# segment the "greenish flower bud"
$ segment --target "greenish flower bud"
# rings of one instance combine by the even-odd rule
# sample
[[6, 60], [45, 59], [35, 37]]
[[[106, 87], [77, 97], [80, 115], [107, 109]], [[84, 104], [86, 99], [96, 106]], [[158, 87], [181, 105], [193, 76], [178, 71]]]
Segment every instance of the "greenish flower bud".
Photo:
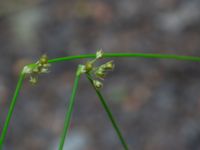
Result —
[[45, 55], [42, 55], [39, 61], [40, 64], [47, 64], [48, 63], [48, 59], [47, 55], [43, 54]]
[[107, 70], [113, 70], [115, 66], [113, 62], [114, 61], [110, 61], [104, 64], [104, 68]]
[[32, 70], [34, 74], [35, 73], [39, 73], [39, 67], [37, 67]]
[[103, 87], [103, 85], [100, 81], [96, 80], [93, 80], [93, 83], [96, 88], [99, 89]]
[[42, 67], [43, 65], [44, 64], [38, 63], [38, 67]]
[[31, 74], [33, 69], [33, 67], [34, 69], [36, 65], [34, 64], [31, 64], [24, 66], [23, 71], [24, 74]]
[[48, 68], [41, 68], [40, 74], [41, 73], [48, 73], [49, 72]]
[[31, 84], [36, 84], [38, 80], [36, 77], [30, 76], [30, 80], [29, 80]]
[[77, 75], [80, 75], [86, 73], [85, 65], [79, 65], [78, 68]]
[[92, 66], [93, 67], [91, 62], [86, 62], [85, 67], [86, 72], [90, 72], [92, 70]]
[[101, 49], [97, 51], [96, 54], [96, 59], [99, 59], [103, 57], [103, 50]]
[[95, 71], [95, 75], [99, 78], [101, 79], [105, 78], [106, 75], [105, 70], [104, 68], [100, 67]]
[[47, 68], [50, 67], [50, 64], [43, 64], [43, 67]]

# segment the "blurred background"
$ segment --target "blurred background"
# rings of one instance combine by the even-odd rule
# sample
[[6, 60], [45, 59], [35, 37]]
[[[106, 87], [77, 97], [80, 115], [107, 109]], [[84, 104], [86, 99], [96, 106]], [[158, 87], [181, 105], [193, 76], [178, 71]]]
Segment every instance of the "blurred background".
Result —
[[[102, 48], [106, 52], [156, 53], [200, 56], [200, 0], [194, 0], [100, 0], [29, 0], [1, 0], [0, 5], [0, 132], [1, 132], [16, 85], [19, 72], [25, 64], [35, 62], [44, 52], [51, 58], [90, 53], [95, 53], [98, 48]], [[115, 70], [109, 74], [104, 83], [103, 93], [114, 115], [131, 150], [200, 150], [200, 68], [198, 63], [183, 61], [133, 58], [135, 59], [114, 59], [116, 66]], [[37, 85], [31, 86], [27, 78], [24, 84], [18, 100], [5, 142], [5, 150], [56, 150], [63, 126], [64, 118], [72, 88], [77, 65], [87, 60], [78, 60], [53, 64], [50, 74], [41, 76]], [[84, 75], [80, 82], [76, 99], [75, 108], [69, 134], [65, 146], [65, 150], [119, 150], [123, 149], [97, 97]]]

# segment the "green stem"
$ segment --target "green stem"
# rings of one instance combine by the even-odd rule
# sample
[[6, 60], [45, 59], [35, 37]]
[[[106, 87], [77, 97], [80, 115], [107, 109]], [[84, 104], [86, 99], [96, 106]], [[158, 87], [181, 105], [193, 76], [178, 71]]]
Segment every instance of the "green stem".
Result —
[[[165, 59], [169, 59], [182, 60], [189, 61], [200, 62], [200, 57], [190, 56], [182, 56], [170, 54], [155, 54], [139, 53], [106, 53], [102, 56], [105, 58], [126, 58], [130, 57], [145, 58], [150, 58]], [[94, 54], [85, 54], [87, 55], [83, 55], [71, 56], [58, 58], [52, 59], [47, 62], [52, 63], [53, 63], [72, 60], [79, 59], [90, 58], [94, 58], [97, 56]]]
[[71, 120], [72, 112], [74, 107], [75, 97], [78, 86], [78, 81], [79, 83], [81, 73], [80, 72], [80, 68], [78, 68], [75, 79], [73, 88], [72, 90], [72, 94], [70, 98], [68, 109], [66, 113], [65, 121], [64, 123], [64, 127], [60, 141], [59, 148], [59, 150], [63, 150], [65, 140], [67, 135]]
[[23, 83], [24, 77], [25, 79], [25, 74], [21, 72], [20, 75], [17, 85], [17, 86], [15, 90], [14, 96], [13, 96], [12, 100], [8, 113], [3, 129], [1, 134], [0, 141], [0, 150], [2, 150], [4, 141], [5, 139], [9, 124], [10, 124], [10, 121], [15, 107], [17, 99], [18, 96]]
[[87, 77], [94, 89], [96, 93], [99, 98], [101, 103], [107, 114], [112, 124], [112, 125], [116, 132], [120, 141], [121, 141], [122, 147], [123, 145], [124, 150], [128, 150], [128, 146], [122, 135], [116, 122], [112, 114], [112, 113], [109, 108], [105, 100], [99, 90], [94, 86], [93, 81], [90, 75], [91, 74], [87, 74]]

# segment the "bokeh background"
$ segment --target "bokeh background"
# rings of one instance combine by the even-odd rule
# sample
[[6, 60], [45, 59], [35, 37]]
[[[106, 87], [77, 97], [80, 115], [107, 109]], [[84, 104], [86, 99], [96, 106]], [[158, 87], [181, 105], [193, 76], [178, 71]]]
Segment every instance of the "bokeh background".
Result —
[[[68, 0], [0, 0], [0, 133], [4, 123], [17, 81], [19, 72], [25, 64], [35, 62], [44, 52], [51, 58], [61, 57], [80, 54], [95, 53], [98, 48], [102, 48], [106, 52], [156, 53], [200, 56], [200, 0], [194, 0]], [[116, 69], [106, 78], [102, 92], [111, 108], [116, 119], [131, 150], [200, 150], [200, 63], [170, 60], [144, 59], [135, 58], [133, 59], [115, 59]], [[31, 86], [27, 79], [24, 84], [14, 112], [5, 143], [5, 150], [56, 150], [62, 129], [65, 115], [77, 65], [86, 61], [77, 60], [52, 65], [50, 74], [41, 76], [36, 86]], [[84, 75], [80, 82], [76, 100], [72, 123], [70, 129], [70, 134], [66, 142], [65, 150], [122, 150], [120, 143], [112, 127], [93, 90]]]

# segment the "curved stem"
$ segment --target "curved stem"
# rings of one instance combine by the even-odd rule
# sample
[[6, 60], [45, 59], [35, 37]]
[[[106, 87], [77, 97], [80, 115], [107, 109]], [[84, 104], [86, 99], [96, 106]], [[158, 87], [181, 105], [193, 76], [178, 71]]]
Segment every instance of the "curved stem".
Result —
[[24, 77], [25, 79], [25, 75], [22, 71], [20, 74], [20, 75], [17, 85], [16, 89], [15, 90], [14, 96], [13, 96], [12, 100], [8, 113], [3, 129], [1, 134], [0, 141], [0, 150], [2, 150], [4, 141], [5, 139], [9, 124], [10, 124], [10, 121], [15, 107], [17, 99], [18, 96], [23, 83]]
[[[184, 56], [168, 54], [155, 54], [139, 53], [106, 53], [102, 56], [105, 58], [126, 58], [130, 57], [131, 59], [131, 57], [142, 58], [149, 58], [166, 59], [182, 60], [189, 61], [200, 62], [200, 57], [190, 56]], [[85, 54], [87, 55], [83, 55], [71, 56], [58, 58], [52, 59], [47, 62], [52, 63], [53, 63], [72, 60], [79, 59], [90, 58], [94, 58], [97, 56], [94, 54]]]
[[62, 134], [60, 141], [59, 148], [59, 150], [63, 150], [65, 140], [67, 135], [71, 120], [72, 113], [74, 106], [76, 92], [78, 87], [78, 83], [80, 79], [80, 75], [81, 75], [79, 71], [80, 68], [78, 68], [76, 75], [75, 82], [74, 80], [74, 85], [72, 91], [72, 95], [71, 95], [69, 104], [68, 109], [66, 113], [66, 115], [65, 119], [64, 126]]
[[122, 147], [123, 145], [124, 150], [128, 150], [128, 146], [125, 140], [122, 135], [122, 133], [121, 133], [119, 128], [113, 116], [111, 111], [110, 110], [108, 105], [107, 104], [100, 91], [96, 88], [95, 87], [94, 85], [91, 77], [90, 74], [87, 74], [87, 77], [90, 82], [96, 93], [99, 98], [100, 101], [108, 116], [108, 117], [110, 120], [112, 124], [112, 125], [116, 132], [120, 141], [121, 141]]

